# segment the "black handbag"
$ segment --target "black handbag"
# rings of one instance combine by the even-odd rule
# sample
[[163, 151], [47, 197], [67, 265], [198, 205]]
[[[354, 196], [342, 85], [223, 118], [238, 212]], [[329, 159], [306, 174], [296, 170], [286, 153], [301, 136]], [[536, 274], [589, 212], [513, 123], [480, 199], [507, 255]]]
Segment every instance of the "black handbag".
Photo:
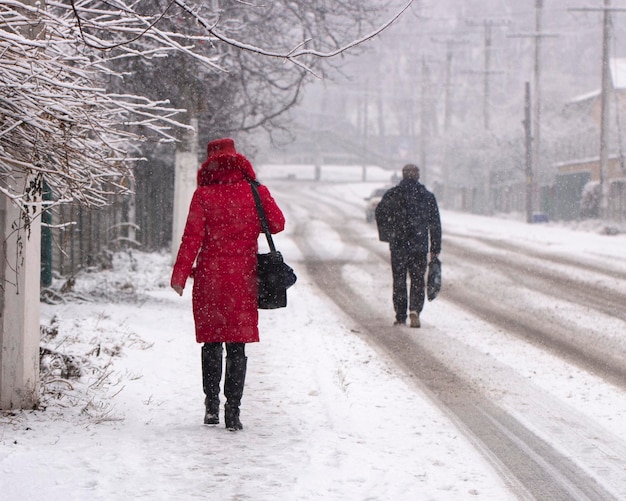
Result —
[[295, 284], [297, 278], [292, 268], [284, 262], [282, 255], [275, 247], [269, 228], [257, 187], [259, 183], [255, 181], [250, 181], [251, 188], [263, 231], [266, 236], [270, 249], [269, 253], [257, 254], [258, 272], [258, 309], [273, 309], [286, 307], [287, 303], [287, 289]]
[[427, 296], [429, 301], [434, 300], [440, 292], [442, 283], [442, 276], [441, 263], [438, 258], [433, 258], [430, 262], [428, 266], [427, 285]]

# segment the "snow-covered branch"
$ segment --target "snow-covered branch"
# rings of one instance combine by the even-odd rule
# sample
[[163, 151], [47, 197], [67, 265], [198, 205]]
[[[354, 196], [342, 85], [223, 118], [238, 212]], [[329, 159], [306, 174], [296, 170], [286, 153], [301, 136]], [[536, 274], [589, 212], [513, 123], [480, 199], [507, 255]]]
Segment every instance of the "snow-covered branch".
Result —
[[343, 53], [377, 36], [390, 26], [413, 4], [414, 0], [410, 0], [394, 15], [387, 21], [369, 33], [331, 51], [322, 51], [313, 49], [301, 48], [307, 46], [310, 41], [309, 39], [299, 42], [297, 46], [286, 52], [282, 52], [255, 46], [225, 35], [217, 28], [217, 24], [202, 17], [183, 0], [173, 0], [179, 7], [192, 17], [209, 33], [219, 40], [233, 47], [255, 53], [264, 56], [282, 59], [290, 61], [302, 67], [304, 66], [297, 59], [306, 56], [312, 56], [322, 58], [331, 58]]
[[92, 207], [107, 204], [107, 195], [122, 185], [116, 180], [132, 176], [131, 168], [136, 159], [128, 153], [130, 143], [141, 140], [174, 141], [172, 129], [185, 126], [175, 119], [180, 110], [174, 109], [165, 101], [152, 101], [140, 96], [107, 93], [100, 68], [107, 67], [106, 54], [87, 50], [81, 40], [74, 36], [74, 28], [67, 11], [45, 10], [10, 0], [0, 5], [0, 117], [0, 178], [4, 186], [3, 193], [20, 206], [25, 201], [21, 193], [12, 191], [11, 178], [15, 172], [43, 178], [61, 200], [75, 200]]
[[[200, 106], [204, 90], [195, 74], [199, 63], [213, 77], [210, 90], [222, 88], [222, 81], [214, 75], [228, 75], [229, 84], [235, 82], [241, 94], [232, 99], [242, 120], [239, 126], [244, 130], [260, 126], [273, 120], [296, 102], [306, 72], [313, 72], [316, 59], [334, 57], [374, 37], [390, 26], [415, 0], [406, 0], [403, 7], [385, 23], [368, 32], [368, 12], [378, 8], [362, 0], [347, 0], [339, 4], [323, 2], [314, 5], [284, 1], [253, 6], [240, 2], [224, 2], [221, 9], [188, 0], [158, 0], [152, 3], [126, 0], [49, 0], [45, 2], [6, 0], [0, 4], [0, 177], [6, 194], [12, 194], [10, 176], [16, 172], [43, 179], [59, 198], [77, 201], [90, 206], [105, 205], [110, 192], [126, 185], [120, 179], [131, 178], [136, 155], [128, 154], [137, 141], [175, 141], [176, 130], [185, 126], [178, 117], [184, 108]], [[135, 95], [126, 93], [128, 82], [134, 78], [138, 60], [149, 66], [151, 61], [173, 61], [172, 55], [189, 58], [196, 66], [182, 67], [187, 74], [174, 107], [158, 92], [152, 92], [154, 99], [143, 97], [144, 82], [136, 82]], [[295, 63], [296, 71], [279, 70], [267, 63], [271, 58]], [[237, 52], [261, 56], [263, 63], [238, 56]], [[155, 66], [144, 75], [157, 75], [160, 67]], [[16, 204], [21, 200], [20, 193], [13, 193]]]

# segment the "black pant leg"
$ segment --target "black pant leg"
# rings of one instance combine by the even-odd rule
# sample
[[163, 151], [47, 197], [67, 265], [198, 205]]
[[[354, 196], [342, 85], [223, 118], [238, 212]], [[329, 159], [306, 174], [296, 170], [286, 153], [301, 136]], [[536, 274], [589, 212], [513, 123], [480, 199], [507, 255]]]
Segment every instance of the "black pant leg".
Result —
[[401, 322], [405, 322], [407, 317], [407, 305], [408, 301], [407, 294], [407, 269], [408, 265], [407, 254], [405, 249], [391, 248], [391, 260], [393, 287], [393, 294], [392, 298], [397, 321]]
[[408, 271], [410, 278], [409, 311], [414, 311], [421, 312], [423, 308], [425, 299], [425, 277], [427, 269], [427, 254], [419, 253], [415, 253], [408, 257]]
[[234, 359], [241, 359], [245, 358], [245, 343], [225, 343], [226, 347], [227, 357]]

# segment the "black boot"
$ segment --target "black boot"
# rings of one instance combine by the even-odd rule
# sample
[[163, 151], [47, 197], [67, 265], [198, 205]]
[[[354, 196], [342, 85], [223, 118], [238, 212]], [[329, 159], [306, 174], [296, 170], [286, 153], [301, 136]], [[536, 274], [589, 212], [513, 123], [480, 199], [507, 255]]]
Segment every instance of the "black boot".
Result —
[[220, 384], [222, 373], [222, 343], [205, 343], [202, 347], [202, 366], [203, 388], [205, 395], [205, 409], [204, 424], [213, 425], [219, 423], [219, 408], [220, 402], [219, 398], [220, 390]]
[[225, 412], [225, 425], [227, 429], [231, 431], [242, 430], [243, 427], [239, 418], [240, 413], [239, 408], [244, 388], [247, 364], [247, 357], [243, 357], [233, 358], [227, 357], [226, 362], [226, 368], [224, 388], [224, 393], [226, 397]]

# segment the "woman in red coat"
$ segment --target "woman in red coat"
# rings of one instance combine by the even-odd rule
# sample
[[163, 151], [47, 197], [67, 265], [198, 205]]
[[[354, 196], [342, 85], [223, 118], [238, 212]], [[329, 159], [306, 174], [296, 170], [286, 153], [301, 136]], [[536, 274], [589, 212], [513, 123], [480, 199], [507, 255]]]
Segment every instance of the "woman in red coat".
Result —
[[[257, 291], [257, 241], [262, 229], [249, 182], [256, 179], [255, 171], [246, 157], [236, 152], [233, 140], [226, 138], [210, 142], [207, 146], [207, 158], [198, 171], [198, 186], [191, 201], [189, 213], [171, 279], [171, 286], [181, 295], [194, 264], [192, 300], [197, 343], [202, 343], [202, 368], [206, 410], [204, 424], [219, 424], [220, 383], [222, 372], [222, 343], [226, 344], [226, 366], [224, 386], [225, 403], [225, 426], [230, 430], [243, 429], [239, 417], [239, 407], [243, 392], [247, 362], [244, 344], [259, 341]], [[258, 189], [271, 233], [278, 233], [284, 229], [284, 216], [265, 186], [260, 185]]]

